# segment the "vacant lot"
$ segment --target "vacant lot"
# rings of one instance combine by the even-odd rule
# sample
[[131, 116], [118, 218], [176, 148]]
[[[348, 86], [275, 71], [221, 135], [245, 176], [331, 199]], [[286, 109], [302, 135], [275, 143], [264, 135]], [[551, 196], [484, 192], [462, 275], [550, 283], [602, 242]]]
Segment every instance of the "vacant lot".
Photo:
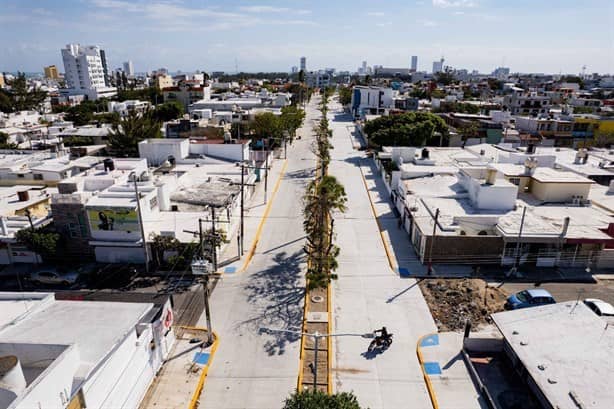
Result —
[[420, 287], [428, 304], [439, 331], [459, 331], [463, 329], [468, 319], [475, 330], [481, 325], [490, 323], [490, 314], [495, 312], [502, 311], [506, 298], [506, 293], [497, 288], [487, 286], [485, 281], [478, 279], [425, 279], [420, 281]]

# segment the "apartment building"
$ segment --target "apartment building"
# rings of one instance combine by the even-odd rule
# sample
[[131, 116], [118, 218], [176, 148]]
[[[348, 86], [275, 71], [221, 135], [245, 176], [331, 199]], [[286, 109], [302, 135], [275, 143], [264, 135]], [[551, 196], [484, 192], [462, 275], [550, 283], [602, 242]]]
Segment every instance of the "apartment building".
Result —
[[79, 44], [69, 44], [61, 51], [65, 72], [65, 82], [66, 88], [60, 90], [61, 93], [68, 95], [76, 95], [81, 94], [86, 95], [88, 99], [95, 100], [101, 97], [110, 97], [116, 95], [116, 89], [107, 85], [106, 75], [105, 71], [106, 61], [103, 61], [103, 54], [99, 46], [82, 46]]
[[351, 105], [351, 110], [355, 117], [364, 117], [365, 115], [378, 114], [382, 114], [388, 110], [394, 108], [393, 91], [391, 88], [370, 86], [355, 86], [352, 91]]

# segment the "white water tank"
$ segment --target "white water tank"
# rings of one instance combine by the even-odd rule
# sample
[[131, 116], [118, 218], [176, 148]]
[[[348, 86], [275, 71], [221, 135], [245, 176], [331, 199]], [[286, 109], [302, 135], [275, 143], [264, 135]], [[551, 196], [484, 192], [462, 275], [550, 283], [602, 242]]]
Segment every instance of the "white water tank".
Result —
[[18, 358], [13, 355], [0, 357], [0, 407], [8, 407], [12, 401], [26, 389], [27, 384]]

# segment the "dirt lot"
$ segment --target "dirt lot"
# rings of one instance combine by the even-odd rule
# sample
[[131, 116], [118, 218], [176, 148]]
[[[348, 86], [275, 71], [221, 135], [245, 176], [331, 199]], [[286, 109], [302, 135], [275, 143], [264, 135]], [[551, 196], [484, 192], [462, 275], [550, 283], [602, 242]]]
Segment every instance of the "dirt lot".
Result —
[[497, 288], [487, 287], [486, 282], [479, 279], [423, 279], [419, 284], [437, 325], [439, 331], [458, 331], [463, 330], [466, 320], [470, 320], [474, 329], [484, 324], [490, 323], [490, 314], [495, 312], [502, 311], [507, 296], [505, 292]]

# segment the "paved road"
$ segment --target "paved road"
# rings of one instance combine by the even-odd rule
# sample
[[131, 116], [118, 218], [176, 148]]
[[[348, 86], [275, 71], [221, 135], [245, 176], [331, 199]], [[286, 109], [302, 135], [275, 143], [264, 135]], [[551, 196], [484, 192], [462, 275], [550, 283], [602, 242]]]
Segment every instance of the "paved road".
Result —
[[[354, 391], [362, 405], [371, 409], [388, 408], [393, 409], [405, 407], [431, 409], [431, 405], [416, 354], [416, 341], [424, 334], [436, 332], [436, 328], [424, 299], [414, 279], [401, 279], [390, 267], [361, 173], [362, 168], [378, 214], [382, 219], [384, 230], [396, 231], [396, 223], [392, 219], [387, 195], [377, 181], [362, 152], [353, 149], [352, 123], [350, 116], [341, 114], [339, 104], [333, 103], [330, 114], [333, 140], [332, 160], [329, 173], [336, 177], [344, 184], [348, 197], [348, 211], [335, 216], [336, 240], [341, 249], [339, 260], [338, 278], [333, 285], [334, 331], [340, 333], [361, 333], [385, 326], [394, 334], [394, 342], [388, 350], [376, 356], [365, 354], [369, 341], [355, 337], [339, 337], [334, 340], [335, 361], [333, 366], [335, 391]], [[390, 246], [396, 265], [416, 262], [405, 234], [384, 235], [394, 241]], [[390, 228], [388, 224], [395, 224], [394, 230]]]
[[[300, 337], [292, 335], [261, 335], [258, 330], [262, 326], [284, 329], [300, 329], [303, 316], [304, 292], [304, 236], [302, 224], [302, 198], [306, 185], [312, 177], [316, 159], [310, 149], [312, 140], [311, 124], [317, 116], [315, 97], [308, 109], [306, 127], [301, 130], [302, 138], [289, 147], [287, 168], [267, 219], [254, 257], [246, 272], [225, 276], [215, 289], [212, 298], [213, 327], [220, 337], [221, 342], [208, 375], [201, 400], [203, 408], [260, 408], [264, 409], [279, 408], [296, 387], [299, 365]], [[250, 217], [246, 223], [257, 223], [256, 218]], [[251, 238], [246, 234], [246, 246], [250, 246]], [[254, 231], [254, 226], [247, 226], [246, 231]], [[205, 326], [204, 315], [198, 324]], [[251, 209], [250, 214], [258, 213], [257, 209]]]
[[[614, 305], [614, 280], [599, 280], [596, 284], [580, 283], [546, 283], [540, 284], [539, 288], [543, 288], [549, 291], [557, 301], [562, 302], [572, 300], [590, 298], [599, 298]], [[526, 289], [536, 287], [530, 283], [507, 283], [499, 287], [509, 294], [518, 292]], [[492, 282], [491, 285], [497, 285]]]

